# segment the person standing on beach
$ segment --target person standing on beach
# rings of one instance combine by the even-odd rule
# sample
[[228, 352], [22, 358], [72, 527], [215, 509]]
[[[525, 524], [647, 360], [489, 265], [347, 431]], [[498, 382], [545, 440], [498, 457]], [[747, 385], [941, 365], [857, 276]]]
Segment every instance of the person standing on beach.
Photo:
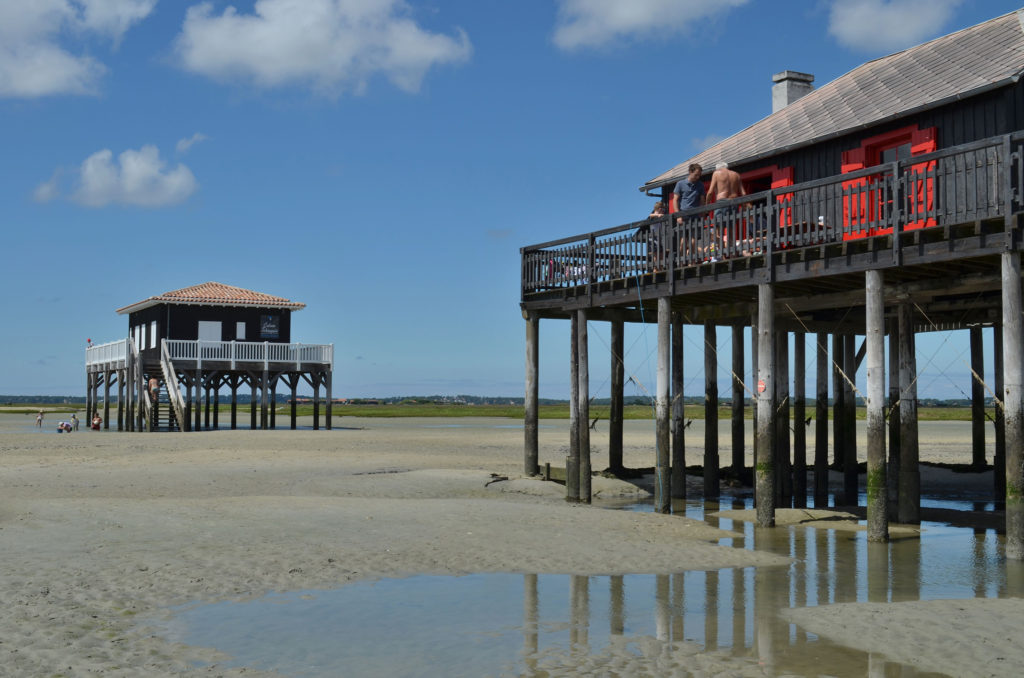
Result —
[[71, 416], [71, 423], [73, 431], [79, 431], [79, 420], [75, 412]]
[[44, 413], [41, 409], [37, 414], [36, 421], [37, 428], [41, 429], [43, 424], [44, 417]]

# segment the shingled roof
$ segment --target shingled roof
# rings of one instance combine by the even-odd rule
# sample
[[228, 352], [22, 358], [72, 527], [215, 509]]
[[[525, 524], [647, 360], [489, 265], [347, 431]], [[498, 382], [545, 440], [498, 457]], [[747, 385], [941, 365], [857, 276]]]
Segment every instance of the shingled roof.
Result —
[[1017, 82], [1024, 71], [1024, 13], [1022, 9], [908, 49], [864, 64], [649, 181], [640, 190], [647, 190], [674, 182], [685, 176], [688, 164], [696, 162], [707, 168], [720, 161], [736, 164], [749, 162], [806, 146], [862, 128]]
[[207, 282], [201, 284], [164, 293], [116, 310], [118, 314], [126, 314], [161, 304], [236, 306], [299, 310], [305, 307], [304, 303], [296, 302], [280, 297], [215, 282]]

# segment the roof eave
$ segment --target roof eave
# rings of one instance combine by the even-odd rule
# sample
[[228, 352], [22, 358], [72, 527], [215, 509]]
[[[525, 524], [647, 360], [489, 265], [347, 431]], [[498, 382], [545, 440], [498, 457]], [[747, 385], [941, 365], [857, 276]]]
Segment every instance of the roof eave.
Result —
[[[996, 89], [1017, 83], [1024, 72], [1019, 72], [1013, 75], [975, 89], [960, 93], [913, 108], [904, 110], [868, 123], [858, 125], [833, 132], [801, 142], [780, 147], [750, 157], [739, 159], [728, 159], [729, 164], [744, 164], [757, 161], [840, 137], [856, 131], [866, 129], [904, 117], [942, 106], [952, 102], [977, 96]], [[643, 192], [677, 183], [683, 175], [679, 175], [659, 182], [649, 182], [639, 187], [639, 191]]]
[[128, 314], [150, 308], [161, 304], [191, 306], [220, 306], [254, 308], [275, 309], [297, 311], [305, 309], [305, 303], [277, 304], [253, 302], [249, 303], [231, 302], [203, 302], [173, 301], [151, 298], [116, 310], [119, 315]]

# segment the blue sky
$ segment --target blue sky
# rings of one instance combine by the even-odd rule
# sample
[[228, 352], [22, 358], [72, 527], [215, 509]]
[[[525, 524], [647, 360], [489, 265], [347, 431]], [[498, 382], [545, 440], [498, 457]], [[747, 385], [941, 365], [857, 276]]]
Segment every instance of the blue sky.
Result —
[[[636, 189], [643, 182], [770, 113], [771, 74], [787, 69], [813, 73], [820, 86], [861, 63], [1018, 8], [1014, 1], [866, 0], [783, 2], [760, 0], [579, 0], [531, 1], [267, 0], [235, 2], [176, 0], [0, 0], [0, 222], [3, 226], [0, 394], [83, 394], [85, 340], [108, 341], [127, 335], [127, 320], [114, 309], [162, 292], [213, 280], [291, 298], [309, 305], [292, 319], [295, 341], [336, 344], [335, 394], [342, 396], [425, 394], [522, 395], [525, 327], [518, 308], [519, 246], [643, 219], [652, 203]], [[957, 397], [967, 390], [966, 332], [919, 337], [922, 395]], [[541, 323], [541, 397], [568, 395], [568, 323]], [[653, 391], [654, 330], [629, 329], [627, 371]], [[594, 395], [608, 396], [607, 326], [591, 323], [591, 381]], [[701, 328], [687, 329], [686, 394], [702, 391]], [[722, 364], [728, 363], [729, 335], [719, 332]], [[729, 394], [728, 372], [721, 371], [721, 392]]]

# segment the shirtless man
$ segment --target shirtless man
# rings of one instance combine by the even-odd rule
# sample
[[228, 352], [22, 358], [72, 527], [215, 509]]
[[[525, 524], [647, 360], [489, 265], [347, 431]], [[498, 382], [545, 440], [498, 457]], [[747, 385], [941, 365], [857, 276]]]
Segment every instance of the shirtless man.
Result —
[[[718, 162], [712, 176], [706, 196], [706, 203], [739, 197], [746, 195], [740, 175], [733, 170], [729, 169], [727, 162]], [[727, 251], [730, 238], [726, 232], [720, 232], [713, 240], [721, 240], [723, 251]], [[714, 243], [707, 250], [711, 260], [715, 262], [714, 249]]]
[[711, 203], [713, 194], [715, 196], [714, 200], [721, 200], [738, 197], [746, 195], [740, 176], [737, 172], [729, 169], [727, 162], [719, 162], [713, 174], [706, 196], [706, 202]]

